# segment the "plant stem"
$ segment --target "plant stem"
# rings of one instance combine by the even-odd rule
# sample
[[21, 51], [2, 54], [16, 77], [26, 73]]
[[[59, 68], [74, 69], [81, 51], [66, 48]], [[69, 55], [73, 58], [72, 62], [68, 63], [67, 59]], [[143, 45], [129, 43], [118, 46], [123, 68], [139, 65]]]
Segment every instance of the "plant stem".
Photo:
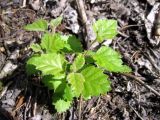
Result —
[[82, 95], [80, 95], [79, 101], [79, 105], [78, 116], [78, 120], [81, 120], [81, 115], [82, 103]]

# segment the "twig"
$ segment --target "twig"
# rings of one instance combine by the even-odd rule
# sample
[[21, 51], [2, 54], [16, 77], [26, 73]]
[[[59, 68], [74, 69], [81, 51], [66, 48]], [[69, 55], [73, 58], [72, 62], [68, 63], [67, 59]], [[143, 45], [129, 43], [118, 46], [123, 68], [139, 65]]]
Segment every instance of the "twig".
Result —
[[26, 7], [26, 2], [28, 1], [24, 0], [23, 1], [22, 8]]
[[24, 117], [23, 115], [24, 119], [25, 120], [26, 120], [27, 116], [27, 111], [30, 109], [29, 106], [31, 103], [31, 96], [29, 96], [29, 99], [27, 104], [26, 102], [26, 107], [24, 111]]
[[77, 5], [79, 13], [82, 19], [83, 24], [86, 24], [87, 22], [87, 16], [85, 11], [84, 4], [83, 0], [76, 0]]
[[122, 31], [128, 28], [133, 27], [137, 27], [145, 25], [143, 24], [139, 25], [128, 25], [124, 26], [119, 30]]
[[149, 58], [148, 59], [155, 69], [157, 69], [157, 71], [160, 71], [160, 69], [154, 62], [153, 58], [151, 58], [151, 56], [148, 52], [146, 53], [142, 51], [145, 57]]
[[35, 102], [33, 108], [33, 116], [35, 116], [36, 115], [37, 103], [38, 102]]
[[33, 116], [37, 115], [36, 114], [37, 106], [37, 95], [38, 89], [36, 89], [36, 90], [35, 94], [36, 92], [35, 99], [33, 107]]
[[4, 88], [0, 95], [0, 99], [4, 96], [8, 88], [13, 82], [14, 81], [10, 81]]
[[134, 108], [130, 105], [129, 105], [131, 108], [141, 120], [144, 120]]
[[79, 101], [79, 105], [78, 116], [78, 120], [81, 120], [81, 115], [82, 103], [82, 95], [80, 95]]
[[82, 22], [85, 28], [86, 39], [85, 39], [87, 50], [89, 47], [91, 42], [95, 40], [96, 38], [96, 36], [92, 28], [91, 23], [87, 20], [87, 16], [85, 10], [84, 4], [83, 0], [76, 0], [76, 2], [78, 9], [80, 15], [82, 19]]
[[145, 84], [146, 83], [142, 81], [142, 80], [135, 76], [127, 73], [121, 73], [121, 74], [131, 78], [135, 80], [148, 89], [156, 95], [160, 97], [160, 93], [155, 90], [150, 86]]
[[16, 111], [17, 111], [24, 106], [25, 106], [26, 103], [24, 103], [20, 105], [20, 106], [13, 110], [11, 114], [13, 114], [11, 115], [15, 117], [16, 113]]
[[124, 37], [127, 38], [129, 38], [129, 36], [124, 33], [123, 33], [119, 31], [118, 30], [118, 34], [119, 34]]

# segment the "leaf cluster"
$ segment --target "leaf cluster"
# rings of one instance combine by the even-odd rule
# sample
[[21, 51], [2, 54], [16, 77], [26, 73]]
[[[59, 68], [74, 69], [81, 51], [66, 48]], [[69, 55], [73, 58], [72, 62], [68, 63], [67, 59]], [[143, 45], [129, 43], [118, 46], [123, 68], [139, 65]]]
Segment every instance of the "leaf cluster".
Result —
[[[93, 96], [98, 96], [107, 92], [111, 90], [109, 78], [103, 71], [116, 72], [129, 72], [132, 70], [128, 66], [124, 65], [121, 59], [121, 55], [110, 47], [102, 46], [96, 51], [87, 51], [83, 50], [82, 45], [80, 41], [76, 36], [72, 35], [64, 35], [60, 33], [56, 33], [54, 32], [57, 26], [61, 23], [62, 19], [60, 16], [59, 18], [52, 20], [48, 22], [42, 19], [40, 19], [29, 25], [25, 26], [25, 29], [31, 31], [43, 31], [44, 33], [41, 40], [41, 44], [32, 44], [31, 47], [35, 54], [27, 61], [26, 67], [28, 75], [35, 74], [40, 74], [42, 78], [42, 81], [47, 88], [53, 91], [53, 104], [58, 112], [63, 112], [67, 110], [71, 106], [73, 98], [79, 98], [81, 95], [85, 100], [89, 99]], [[102, 42], [106, 39], [111, 39], [115, 37], [117, 33], [117, 22], [114, 20], [98, 20], [93, 26], [94, 31], [97, 35], [97, 41]], [[68, 60], [66, 56], [74, 56], [73, 60]], [[47, 30], [50, 25], [52, 32], [48, 32]]]

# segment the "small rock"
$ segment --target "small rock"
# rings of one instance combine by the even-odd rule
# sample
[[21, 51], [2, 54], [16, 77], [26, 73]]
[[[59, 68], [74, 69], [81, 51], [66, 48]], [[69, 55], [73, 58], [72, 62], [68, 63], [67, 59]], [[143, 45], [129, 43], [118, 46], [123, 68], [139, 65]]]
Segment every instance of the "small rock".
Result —
[[7, 77], [7, 75], [10, 75], [18, 66], [13, 64], [11, 61], [8, 61], [3, 68], [1, 72], [0, 70], [0, 79], [5, 78], [3, 77]]
[[79, 30], [80, 27], [78, 23], [78, 15], [76, 10], [75, 10], [70, 6], [68, 6], [64, 13], [64, 19], [67, 23], [68, 26], [66, 27], [71, 30], [72, 30], [72, 32], [77, 34]]
[[39, 10], [41, 6], [41, 4], [40, 0], [31, 0], [30, 3], [31, 7], [35, 10]]
[[15, 105], [15, 101], [12, 99], [8, 99], [1, 102], [4, 104], [8, 104], [10, 106], [14, 106]]

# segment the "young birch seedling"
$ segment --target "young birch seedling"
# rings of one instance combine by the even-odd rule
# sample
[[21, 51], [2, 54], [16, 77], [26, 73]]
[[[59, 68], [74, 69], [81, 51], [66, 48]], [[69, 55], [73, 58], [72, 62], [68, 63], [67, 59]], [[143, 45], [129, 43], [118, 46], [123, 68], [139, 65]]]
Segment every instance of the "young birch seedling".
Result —
[[[70, 108], [72, 104], [73, 98], [78, 98], [81, 96], [86, 100], [91, 98], [93, 96], [98, 96], [102, 94], [105, 94], [111, 90], [110, 81], [108, 76], [103, 71], [114, 72], [131, 72], [131, 70], [128, 66], [124, 65], [121, 59], [121, 55], [117, 52], [111, 48], [106, 46], [102, 46], [96, 51], [84, 51], [82, 47], [81, 43], [79, 39], [73, 35], [63, 35], [59, 33], [55, 33], [55, 30], [58, 25], [61, 24], [62, 18], [58, 17], [57, 19], [51, 20], [51, 22], [47, 22], [46, 20], [40, 19], [31, 24], [25, 26], [24, 28], [29, 31], [40, 31], [44, 32], [40, 44], [32, 44], [31, 47], [34, 52], [33, 56], [27, 61], [26, 67], [28, 75], [40, 73], [42, 77], [42, 81], [47, 88], [53, 91], [53, 104], [58, 112], [63, 112]], [[97, 36], [96, 40], [100, 43], [107, 39], [113, 39], [117, 34], [117, 20], [99, 20], [94, 23], [93, 28]], [[73, 61], [69, 61], [66, 56], [72, 54], [76, 55]], [[52, 32], [46, 31], [50, 25]]]

